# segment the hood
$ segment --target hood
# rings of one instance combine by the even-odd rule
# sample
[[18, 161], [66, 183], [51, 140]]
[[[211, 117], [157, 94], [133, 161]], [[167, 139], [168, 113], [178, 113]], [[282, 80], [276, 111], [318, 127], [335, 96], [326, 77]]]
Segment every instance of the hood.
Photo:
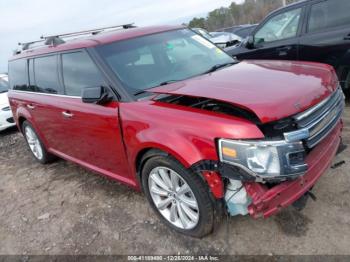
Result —
[[331, 66], [316, 63], [306, 62], [276, 61], [255, 61], [245, 61], [210, 74], [199, 76], [186, 80], [150, 89], [149, 91], [154, 93], [165, 94], [182, 95], [214, 99], [232, 104], [255, 113], [259, 120], [263, 123], [274, 121], [296, 114], [305, 110], [320, 102], [332, 93], [335, 89], [337, 85], [337, 79], [334, 71]]
[[8, 94], [7, 92], [5, 93], [0, 93], [0, 107], [9, 106]]

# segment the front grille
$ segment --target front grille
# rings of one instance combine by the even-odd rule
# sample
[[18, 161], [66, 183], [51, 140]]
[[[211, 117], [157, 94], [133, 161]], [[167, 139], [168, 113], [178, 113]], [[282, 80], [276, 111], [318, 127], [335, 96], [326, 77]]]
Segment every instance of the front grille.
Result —
[[332, 94], [332, 95], [315, 106], [293, 117], [297, 125], [298, 130], [303, 130], [308, 132], [308, 137], [305, 141], [306, 146], [310, 149], [314, 147], [330, 133], [333, 129], [340, 118], [344, 109], [345, 105], [345, 97], [340, 87]]

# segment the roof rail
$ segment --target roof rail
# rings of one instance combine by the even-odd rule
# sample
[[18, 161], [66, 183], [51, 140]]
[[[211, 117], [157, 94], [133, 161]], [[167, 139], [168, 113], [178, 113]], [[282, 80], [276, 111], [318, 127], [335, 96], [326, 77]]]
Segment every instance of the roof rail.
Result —
[[119, 25], [107, 27], [94, 29], [81, 31], [76, 32], [68, 33], [57, 35], [45, 36], [41, 36], [41, 39], [46, 39], [56, 37], [62, 38], [63, 37], [70, 37], [83, 35], [90, 34], [95, 35], [109, 29], [115, 29], [120, 28], [127, 29], [137, 27], [133, 25], [135, 24], [134, 23], [131, 23], [127, 24]]
[[[61, 38], [67, 38], [76, 36], [89, 35], [95, 35], [107, 30], [120, 29], [125, 29], [134, 28], [136, 27], [133, 22], [128, 24], [126, 24], [113, 26], [82, 31], [75, 32], [56, 35], [45, 36], [41, 36], [40, 38], [41, 40], [34, 41], [25, 43], [17, 43], [22, 47], [22, 51], [39, 47], [42, 47], [42, 45], [33, 47], [33, 45], [39, 43], [43, 43], [43, 45], [59, 45], [65, 43], [65, 41]], [[18, 54], [22, 52], [16, 49], [15, 54]]]

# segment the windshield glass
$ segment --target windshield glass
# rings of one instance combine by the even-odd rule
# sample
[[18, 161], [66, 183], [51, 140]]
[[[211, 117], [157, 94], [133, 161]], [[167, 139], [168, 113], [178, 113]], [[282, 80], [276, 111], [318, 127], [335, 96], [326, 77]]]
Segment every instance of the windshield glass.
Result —
[[147, 89], [171, 82], [187, 79], [204, 73], [216, 66], [235, 62], [231, 57], [204, 38], [187, 29], [180, 29], [131, 39], [97, 47], [98, 52], [111, 68], [130, 93], [134, 94]]
[[0, 78], [0, 93], [3, 93], [8, 91], [8, 82], [3, 79]]

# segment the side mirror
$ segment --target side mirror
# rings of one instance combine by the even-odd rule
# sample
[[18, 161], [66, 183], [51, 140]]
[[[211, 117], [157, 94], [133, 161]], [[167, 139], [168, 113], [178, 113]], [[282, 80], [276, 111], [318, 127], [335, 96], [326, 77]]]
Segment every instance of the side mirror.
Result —
[[85, 103], [92, 103], [99, 104], [101, 105], [111, 101], [112, 99], [109, 95], [105, 87], [101, 86], [97, 87], [92, 87], [83, 89], [82, 94], [82, 101]]
[[254, 46], [254, 36], [253, 35], [249, 35], [246, 42], [246, 47], [249, 48], [253, 48]]

